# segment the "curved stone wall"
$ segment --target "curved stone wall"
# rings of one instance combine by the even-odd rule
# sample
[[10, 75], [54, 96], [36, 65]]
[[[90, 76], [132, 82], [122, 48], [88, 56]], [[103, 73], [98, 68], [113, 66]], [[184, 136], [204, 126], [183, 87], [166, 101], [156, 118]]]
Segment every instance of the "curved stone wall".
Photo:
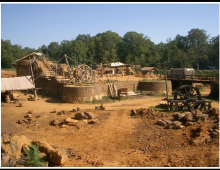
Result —
[[63, 92], [62, 99], [66, 102], [84, 102], [89, 101], [100, 100], [102, 99], [101, 90], [99, 86], [74, 86], [68, 85], [63, 87]]
[[[137, 88], [138, 90], [143, 91], [148, 91], [161, 92], [165, 92], [166, 90], [166, 85], [165, 81], [148, 81], [146, 82], [139, 82]], [[171, 81], [167, 81], [168, 93], [171, 94], [172, 92], [172, 88]]]

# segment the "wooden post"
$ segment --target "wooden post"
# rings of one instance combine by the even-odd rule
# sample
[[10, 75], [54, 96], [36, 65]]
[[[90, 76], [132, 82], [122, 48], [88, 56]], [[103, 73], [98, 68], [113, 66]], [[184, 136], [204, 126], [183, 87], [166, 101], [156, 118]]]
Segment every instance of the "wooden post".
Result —
[[167, 101], [167, 105], [168, 103], [168, 93], [167, 80], [167, 75], [166, 64], [164, 64], [165, 74], [166, 87], [166, 91]]
[[[33, 73], [31, 61], [30, 57], [29, 56], [30, 67], [32, 76], [32, 80], [35, 87], [35, 85], [34, 77]], [[37, 97], [36, 88], [34, 88], [34, 92], [35, 100], [37, 100]]]

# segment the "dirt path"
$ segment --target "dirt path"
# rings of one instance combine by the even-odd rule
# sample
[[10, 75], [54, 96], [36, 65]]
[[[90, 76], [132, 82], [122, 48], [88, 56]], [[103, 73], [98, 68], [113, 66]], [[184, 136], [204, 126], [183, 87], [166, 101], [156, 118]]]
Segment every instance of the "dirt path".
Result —
[[[128, 136], [132, 134], [134, 130], [137, 120], [131, 119], [128, 112], [124, 111], [125, 110], [121, 110], [117, 112], [112, 112], [107, 121], [99, 126], [89, 129], [84, 129], [78, 132], [74, 138], [71, 138], [72, 142], [77, 143], [73, 148], [80, 150], [76, 151], [80, 156], [81, 154], [85, 157], [83, 163], [81, 161], [81, 165], [92, 166], [86, 163], [91, 162], [101, 162], [103, 166], [107, 167], [111, 167], [124, 166], [123, 161], [123, 156], [127, 151], [129, 142], [128, 141]], [[72, 165], [73, 160], [70, 160], [68, 164], [67, 162], [64, 166]], [[80, 140], [80, 143], [76, 142]]]
[[[25, 107], [17, 107], [19, 104], [7, 103], [3, 103], [4, 106], [1, 107], [1, 132], [14, 133], [20, 135], [24, 135], [33, 140], [45, 141], [60, 149], [70, 150], [74, 155], [69, 157], [68, 161], [61, 166], [66, 167], [95, 167], [99, 166], [106, 167], [130, 167], [134, 166], [139, 167], [188, 166], [214, 166], [218, 165], [218, 156], [219, 152], [218, 141], [207, 145], [194, 147], [189, 145], [187, 137], [183, 134], [191, 130], [183, 129], [178, 130], [168, 129], [163, 129], [161, 126], [155, 125], [155, 122], [162, 117], [155, 117], [155, 119], [146, 119], [132, 118], [130, 115], [130, 109], [146, 108], [157, 105], [165, 97], [146, 97], [138, 99], [132, 99], [114, 102], [115, 103], [104, 103], [105, 111], [97, 110], [93, 109], [100, 104], [83, 104], [61, 103], [57, 100], [39, 96], [39, 100], [35, 102], [27, 100], [27, 95], [21, 94], [20, 99]], [[74, 117], [74, 113], [71, 109], [80, 107], [81, 111], [91, 110], [99, 121], [95, 124], [88, 124], [82, 121], [80, 122], [79, 127], [71, 126], [64, 128], [49, 126], [52, 120], [64, 121], [68, 117]], [[22, 120], [24, 116], [29, 110], [33, 111], [32, 117], [39, 122], [38, 126], [33, 126], [27, 127], [16, 123], [17, 120]], [[69, 113], [66, 115], [58, 115], [52, 112], [55, 107], [57, 111], [65, 110]], [[212, 106], [218, 108], [220, 102], [213, 101]], [[39, 114], [43, 114], [42, 118], [36, 118]]]

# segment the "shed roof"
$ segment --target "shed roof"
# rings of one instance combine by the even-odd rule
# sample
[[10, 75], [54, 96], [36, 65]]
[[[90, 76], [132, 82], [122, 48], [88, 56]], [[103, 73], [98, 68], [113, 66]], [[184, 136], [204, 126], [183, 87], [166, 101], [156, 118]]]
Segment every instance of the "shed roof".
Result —
[[36, 87], [35, 86], [32, 81], [31, 76], [23, 76], [21, 77], [5, 78], [1, 78], [1, 91], [5, 91], [20, 90], [32, 89]]
[[144, 67], [140, 70], [143, 71], [148, 71], [153, 70], [157, 70], [157, 68], [153, 67]]
[[33, 52], [33, 53], [27, 55], [15, 61], [17, 62], [21, 60], [23, 60], [30, 57], [31, 58], [32, 58], [36, 55], [40, 56], [44, 55], [41, 53], [37, 53]]

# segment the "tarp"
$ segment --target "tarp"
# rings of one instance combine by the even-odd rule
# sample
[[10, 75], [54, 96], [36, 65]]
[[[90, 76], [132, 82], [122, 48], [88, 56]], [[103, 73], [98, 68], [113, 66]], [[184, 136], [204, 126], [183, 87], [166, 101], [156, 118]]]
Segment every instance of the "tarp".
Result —
[[32, 81], [31, 76], [24, 76], [20, 77], [6, 78], [1, 78], [1, 91], [5, 91], [20, 90], [24, 90], [31, 89], [35, 88], [35, 86]]
[[124, 64], [120, 62], [114, 62], [116, 63], [111, 63], [111, 66], [114, 66], [112, 67], [117, 66], [115, 67], [120, 66], [124, 66]]

